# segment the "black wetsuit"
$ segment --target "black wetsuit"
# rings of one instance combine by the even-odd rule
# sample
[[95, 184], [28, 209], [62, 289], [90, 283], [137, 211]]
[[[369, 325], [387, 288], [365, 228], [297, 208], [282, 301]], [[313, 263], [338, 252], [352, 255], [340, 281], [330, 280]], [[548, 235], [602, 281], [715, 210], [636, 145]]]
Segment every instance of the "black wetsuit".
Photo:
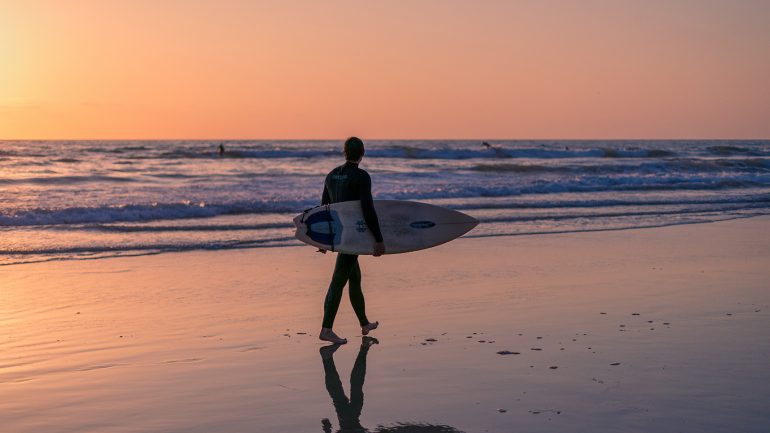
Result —
[[[322, 197], [322, 204], [328, 204], [347, 201], [360, 200], [365, 223], [372, 234], [375, 242], [382, 242], [382, 236], [373, 203], [371, 191], [371, 180], [369, 174], [358, 167], [357, 163], [349, 161], [331, 171], [326, 177]], [[350, 300], [361, 326], [369, 324], [365, 312], [365, 302], [361, 287], [361, 274], [357, 255], [339, 253], [337, 259], [334, 271], [324, 304], [324, 315], [322, 327], [327, 328], [332, 328], [340, 303], [344, 286], [348, 283]]]

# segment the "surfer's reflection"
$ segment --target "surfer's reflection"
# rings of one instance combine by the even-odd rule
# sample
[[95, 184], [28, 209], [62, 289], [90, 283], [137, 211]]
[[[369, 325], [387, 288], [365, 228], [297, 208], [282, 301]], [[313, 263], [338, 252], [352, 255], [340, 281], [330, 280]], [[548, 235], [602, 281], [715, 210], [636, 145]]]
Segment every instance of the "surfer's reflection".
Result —
[[[366, 370], [366, 360], [369, 349], [372, 345], [379, 343], [376, 338], [363, 336], [360, 350], [351, 373], [350, 384], [350, 399], [345, 395], [343, 387], [333, 359], [333, 354], [341, 346], [337, 344], [321, 347], [320, 352], [324, 369], [326, 389], [331, 397], [338, 419], [341, 432], [366, 432], [365, 428], [361, 426], [359, 419], [363, 405], [363, 387]], [[332, 425], [328, 419], [323, 419], [323, 432], [332, 433]]]
[[[363, 336], [359, 352], [351, 372], [350, 385], [350, 399], [346, 396], [333, 359], [333, 354], [342, 345], [336, 344], [322, 347], [320, 351], [324, 370], [326, 388], [332, 400], [338, 418], [339, 428], [336, 433], [463, 433], [451, 427], [442, 425], [399, 423], [392, 426], [379, 426], [374, 430], [368, 430], [359, 423], [364, 400], [363, 387], [366, 371], [366, 359], [371, 346], [380, 342], [375, 338]], [[322, 428], [325, 433], [332, 433], [332, 422], [328, 419], [322, 419]]]

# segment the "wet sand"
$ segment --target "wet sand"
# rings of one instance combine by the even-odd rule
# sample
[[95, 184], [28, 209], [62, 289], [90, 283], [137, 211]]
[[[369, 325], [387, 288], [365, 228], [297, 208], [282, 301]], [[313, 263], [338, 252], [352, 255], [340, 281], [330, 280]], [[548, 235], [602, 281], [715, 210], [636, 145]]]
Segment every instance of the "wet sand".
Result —
[[333, 351], [317, 340], [323, 299], [335, 258], [306, 247], [182, 253], [114, 259], [41, 263], [0, 268], [0, 424], [3, 432], [313, 432], [364, 427], [370, 431], [471, 432], [767, 432], [770, 422], [770, 218], [762, 217], [724, 222], [638, 230], [515, 237], [462, 239], [432, 250], [402, 255], [361, 259], [368, 315], [382, 325], [363, 346], [355, 317], [345, 296], [334, 329], [351, 342]]

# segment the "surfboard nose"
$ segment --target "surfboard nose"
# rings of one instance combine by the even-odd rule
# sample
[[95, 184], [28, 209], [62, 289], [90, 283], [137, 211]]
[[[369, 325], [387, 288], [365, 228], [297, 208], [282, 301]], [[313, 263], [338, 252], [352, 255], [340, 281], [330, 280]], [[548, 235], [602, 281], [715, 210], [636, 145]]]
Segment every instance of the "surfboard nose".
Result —
[[480, 222], [480, 221], [472, 217], [470, 217], [472, 221], [469, 222], [473, 225], [472, 226], [469, 230], [469, 231], [476, 227]]
[[473, 217], [465, 213], [458, 211], [454, 210], [450, 210], [452, 213], [452, 218], [456, 224], [463, 226], [466, 230], [462, 233], [464, 234], [470, 231], [478, 225], [480, 221]]
[[472, 225], [471, 229], [476, 227], [480, 222], [480, 221], [473, 217], [464, 213], [460, 212], [459, 212], [463, 217], [464, 221], [463, 222], [467, 224]]
[[458, 232], [457, 237], [463, 236], [470, 232], [479, 224], [479, 220], [473, 217], [461, 212], [457, 211], [458, 215], [456, 219], [457, 223], [455, 226]]

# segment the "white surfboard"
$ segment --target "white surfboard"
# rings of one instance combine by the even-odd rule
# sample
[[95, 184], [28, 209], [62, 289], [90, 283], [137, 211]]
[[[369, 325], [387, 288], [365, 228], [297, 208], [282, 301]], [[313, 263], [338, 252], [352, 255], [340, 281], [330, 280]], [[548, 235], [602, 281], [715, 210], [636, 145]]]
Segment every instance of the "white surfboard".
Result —
[[[420, 202], [392, 200], [375, 200], [374, 204], [387, 254], [404, 253], [428, 248], [448, 242], [468, 232], [479, 223], [476, 219], [460, 212]], [[373, 255], [374, 238], [364, 220], [360, 201], [348, 201], [312, 208], [294, 218], [297, 239], [310, 245], [330, 251], [361, 255]]]

